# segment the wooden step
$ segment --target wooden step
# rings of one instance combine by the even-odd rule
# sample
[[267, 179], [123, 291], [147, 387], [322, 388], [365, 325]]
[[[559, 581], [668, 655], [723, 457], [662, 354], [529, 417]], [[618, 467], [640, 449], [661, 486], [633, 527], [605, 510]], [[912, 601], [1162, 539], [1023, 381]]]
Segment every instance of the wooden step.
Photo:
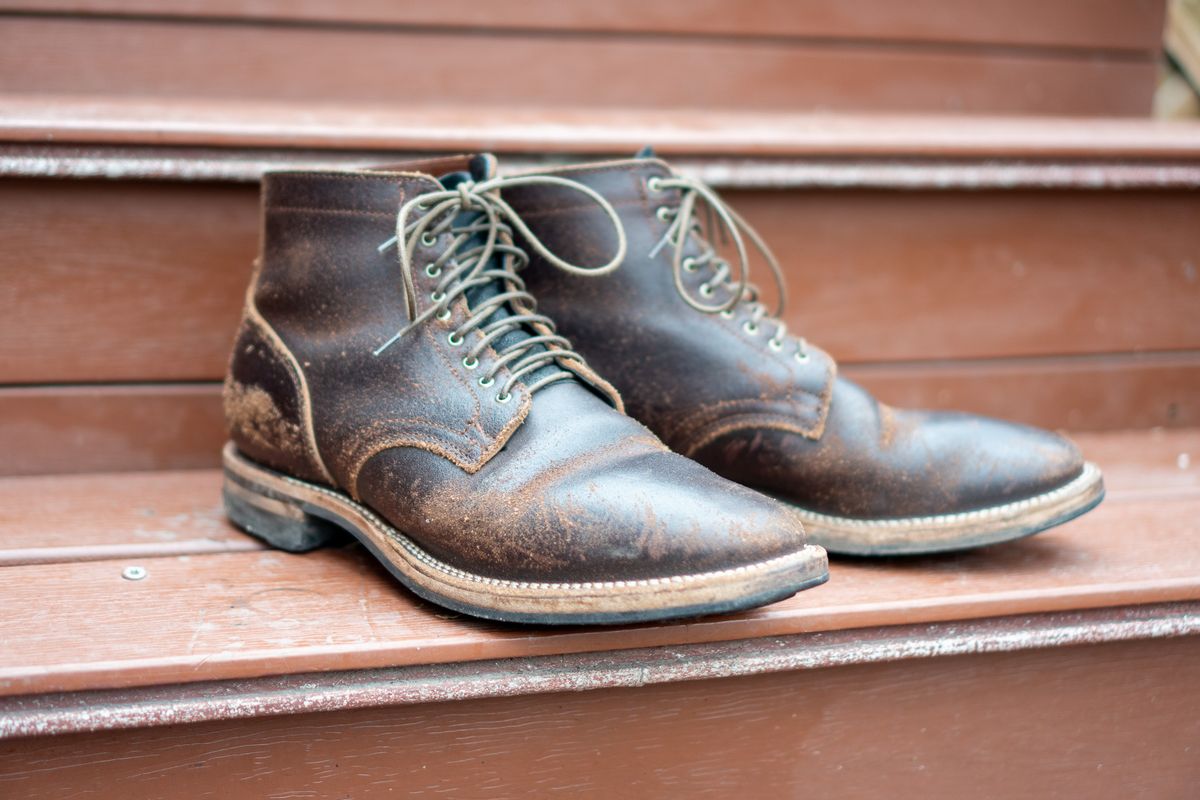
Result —
[[1200, 127], [1125, 121], [813, 117], [799, 115], [650, 113], [604, 116], [511, 110], [484, 118], [450, 111], [373, 110], [262, 104], [82, 100], [56, 104], [0, 97], [0, 200], [12, 211], [0, 220], [7, 247], [0, 263], [13, 278], [1, 288], [9, 311], [0, 321], [0, 444], [10, 455], [0, 473], [25, 474], [213, 466], [223, 437], [218, 390], [258, 238], [257, 178], [266, 167], [392, 162], [435, 148], [499, 147], [510, 170], [556, 160], [630, 154], [639, 142], [654, 141], [680, 165], [715, 184], [767, 237], [784, 263], [792, 289], [788, 326], [837, 355], [846, 373], [897, 405], [971, 410], [1041, 425], [1085, 430], [1200, 425], [1200, 261], [1200, 193]]
[[[627, 794], [630, 786], [716, 797], [773, 796], [811, 789], [826, 795], [960, 797], [969, 788], [1003, 799], [1041, 794], [1185, 797], [1200, 777], [1193, 751], [1200, 736], [1196, 670], [1200, 641], [1200, 430], [1082, 434], [1080, 444], [1105, 470], [1111, 494], [1097, 510], [1050, 533], [973, 553], [909, 560], [834, 560], [829, 584], [757, 611], [683, 623], [606, 628], [543, 629], [482, 623], [418, 602], [354, 547], [295, 556], [265, 550], [221, 521], [213, 470], [0, 480], [0, 592], [7, 610], [0, 627], [0, 785], [11, 796], [52, 799], [88, 785], [97, 797], [227, 795], [232, 774], [245, 796], [315, 793], [370, 798], [388, 796], [395, 786], [469, 797], [568, 784], [586, 795]], [[141, 581], [121, 577], [134, 564], [146, 570]]]
[[[1100, 509], [1051, 533], [1010, 545], [945, 557], [885, 561], [840, 560], [828, 585], [754, 612], [685, 623], [614, 628], [540, 630], [487, 623], [440, 610], [405, 592], [357, 546], [297, 556], [266, 550], [225, 524], [219, 508], [219, 473], [213, 471], [6, 479], [0, 482], [0, 529], [6, 614], [0, 625], [0, 695], [10, 695], [252, 678], [260, 676], [700, 644], [831, 631], [976, 620], [1007, 616], [1200, 600], [1200, 429], [1176, 432], [1097, 434], [1080, 437], [1081, 446], [1108, 471], [1110, 496]], [[134, 582], [121, 576], [127, 566], [144, 566], [148, 577]], [[104, 625], [97, 628], [95, 610], [104, 608]]]
[[1161, 41], [1164, 0], [1108, 0], [1099, 6], [1075, 0], [1046, 4], [1026, 0], [1002, 10], [941, 0], [929, 0], [901, 9], [877, 0], [848, 12], [833, 0], [809, 0], [799, 4], [714, 2], [685, 15], [665, 3], [619, 2], [598, 10], [580, 2], [540, 3], [481, 11], [476, 4], [359, 3], [307, 4], [183, 3], [168, 9], [138, 2], [41, 3], [9, 0], [0, 7], [0, 91], [22, 93], [320, 101], [495, 108], [515, 105], [536, 107], [851, 110], [1146, 116], [1150, 111]]

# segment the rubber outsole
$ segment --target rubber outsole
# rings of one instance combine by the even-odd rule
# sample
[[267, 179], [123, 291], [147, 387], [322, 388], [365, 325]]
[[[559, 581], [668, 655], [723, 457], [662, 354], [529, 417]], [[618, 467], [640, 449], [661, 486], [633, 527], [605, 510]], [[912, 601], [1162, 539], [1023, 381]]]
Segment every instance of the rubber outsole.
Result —
[[362, 504], [339, 492], [294, 478], [254, 463], [239, 454], [230, 442], [224, 450], [225, 482], [223, 493], [227, 515], [238, 527], [278, 548], [299, 553], [356, 539], [401, 583], [423, 599], [454, 611], [491, 620], [540, 625], [606, 625], [677, 619], [742, 611], [781, 600], [828, 580], [828, 560], [822, 548], [808, 544], [792, 553], [761, 562], [717, 571], [645, 579], [572, 582], [515, 581], [470, 573], [439, 561]]

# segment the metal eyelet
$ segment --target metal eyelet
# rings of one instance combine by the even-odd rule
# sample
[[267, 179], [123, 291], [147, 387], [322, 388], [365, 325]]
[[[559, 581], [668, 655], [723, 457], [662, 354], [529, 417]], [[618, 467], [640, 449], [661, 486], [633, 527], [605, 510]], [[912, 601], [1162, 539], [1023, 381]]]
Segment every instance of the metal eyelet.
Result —
[[427, 247], [431, 247], [437, 244], [439, 238], [426, 232], [421, 234], [420, 240], [421, 244]]
[[430, 294], [430, 300], [435, 303], [439, 303], [443, 301], [446, 295], [443, 292], [435, 291]]
[[435, 315], [437, 320], [441, 321], [445, 321], [450, 319], [452, 315], [451, 311], [448, 309], [444, 309], [443, 311], [439, 312]]
[[715, 290], [711, 286], [707, 284], [702, 284], [699, 288], [700, 295], [707, 298], [713, 296]]
[[447, 342], [452, 346], [459, 346], [463, 344], [464, 338], [452, 331], [447, 337]]
[[439, 267], [437, 267], [432, 263], [425, 268], [425, 272], [429, 277], [434, 278], [439, 277], [442, 273], [442, 269]]
[[773, 338], [768, 341], [768, 347], [773, 351], [778, 352], [783, 349], [783, 342], [779, 340]]
[[668, 222], [670, 218], [670, 209], [666, 206], [660, 206], [656, 209], [655, 214], [659, 221], [664, 222]]
[[755, 323], [750, 321], [746, 321], [742, 326], [744, 331], [748, 334], [752, 335], [756, 335], [759, 331], [759, 326]]
[[462, 364], [466, 369], [471, 370], [476, 369], [479, 365], [479, 360], [474, 357], [467, 357], [462, 360]]
[[483, 387], [490, 387], [495, 383], [495, 379], [487, 376], [483, 376], [478, 381], [479, 385]]
[[719, 316], [725, 319], [733, 319], [735, 315], [732, 310], [727, 309], [719, 312]]
[[647, 187], [650, 191], [657, 192], [663, 191], [661, 184], [661, 178], [657, 176], [653, 176], [648, 178], [646, 183]]
[[505, 404], [509, 402], [512, 398], [512, 394], [508, 393], [502, 393], [497, 395], [496, 395], [495, 399], [498, 403]]
[[415, 204], [415, 209], [422, 211], [426, 211], [431, 207], [421, 200]]
[[794, 357], [797, 362], [804, 363], [808, 362], [810, 357], [808, 353], [797, 350]]
[[687, 257], [683, 259], [681, 266], [683, 270], [687, 272], [695, 272], [698, 268], [695, 257]]

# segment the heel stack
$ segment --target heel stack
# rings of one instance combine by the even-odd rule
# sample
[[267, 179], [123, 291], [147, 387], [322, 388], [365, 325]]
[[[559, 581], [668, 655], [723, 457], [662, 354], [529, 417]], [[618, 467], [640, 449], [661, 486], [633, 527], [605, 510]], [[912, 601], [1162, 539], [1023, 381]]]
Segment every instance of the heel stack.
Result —
[[302, 553], [326, 546], [341, 545], [353, 539], [349, 534], [333, 523], [305, 512], [299, 502], [266, 489], [250, 487], [233, 477], [227, 472], [224, 480], [223, 498], [226, 514], [236, 526], [276, 548], [293, 553]]

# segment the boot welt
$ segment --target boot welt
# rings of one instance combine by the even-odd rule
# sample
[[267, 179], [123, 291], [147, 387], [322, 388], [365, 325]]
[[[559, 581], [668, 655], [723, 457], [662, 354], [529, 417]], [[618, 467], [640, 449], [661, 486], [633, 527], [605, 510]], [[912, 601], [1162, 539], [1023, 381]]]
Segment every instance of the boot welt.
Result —
[[904, 518], [862, 519], [821, 514], [790, 503], [800, 514], [810, 541], [835, 554], [866, 556], [917, 555], [968, 549], [1014, 540], [1035, 534], [1068, 521], [1092, 509], [1103, 499], [1105, 492], [1101, 471], [1094, 464], [1087, 463], [1079, 475], [1068, 483], [1048, 492], [1018, 501], [983, 509], [939, 515]]
[[795, 552], [758, 563], [717, 571], [634, 580], [559, 583], [510, 580], [467, 572], [437, 560], [366, 507], [340, 492], [293, 478], [249, 461], [229, 442], [223, 452], [225, 476], [224, 495], [226, 510], [234, 524], [272, 545], [295, 553], [346, 541], [348, 533], [365, 546], [403, 585], [427, 600], [462, 613], [494, 620], [539, 624], [613, 624], [695, 616], [743, 610], [774, 602], [828, 580], [827, 557], [820, 547], [806, 545]]

